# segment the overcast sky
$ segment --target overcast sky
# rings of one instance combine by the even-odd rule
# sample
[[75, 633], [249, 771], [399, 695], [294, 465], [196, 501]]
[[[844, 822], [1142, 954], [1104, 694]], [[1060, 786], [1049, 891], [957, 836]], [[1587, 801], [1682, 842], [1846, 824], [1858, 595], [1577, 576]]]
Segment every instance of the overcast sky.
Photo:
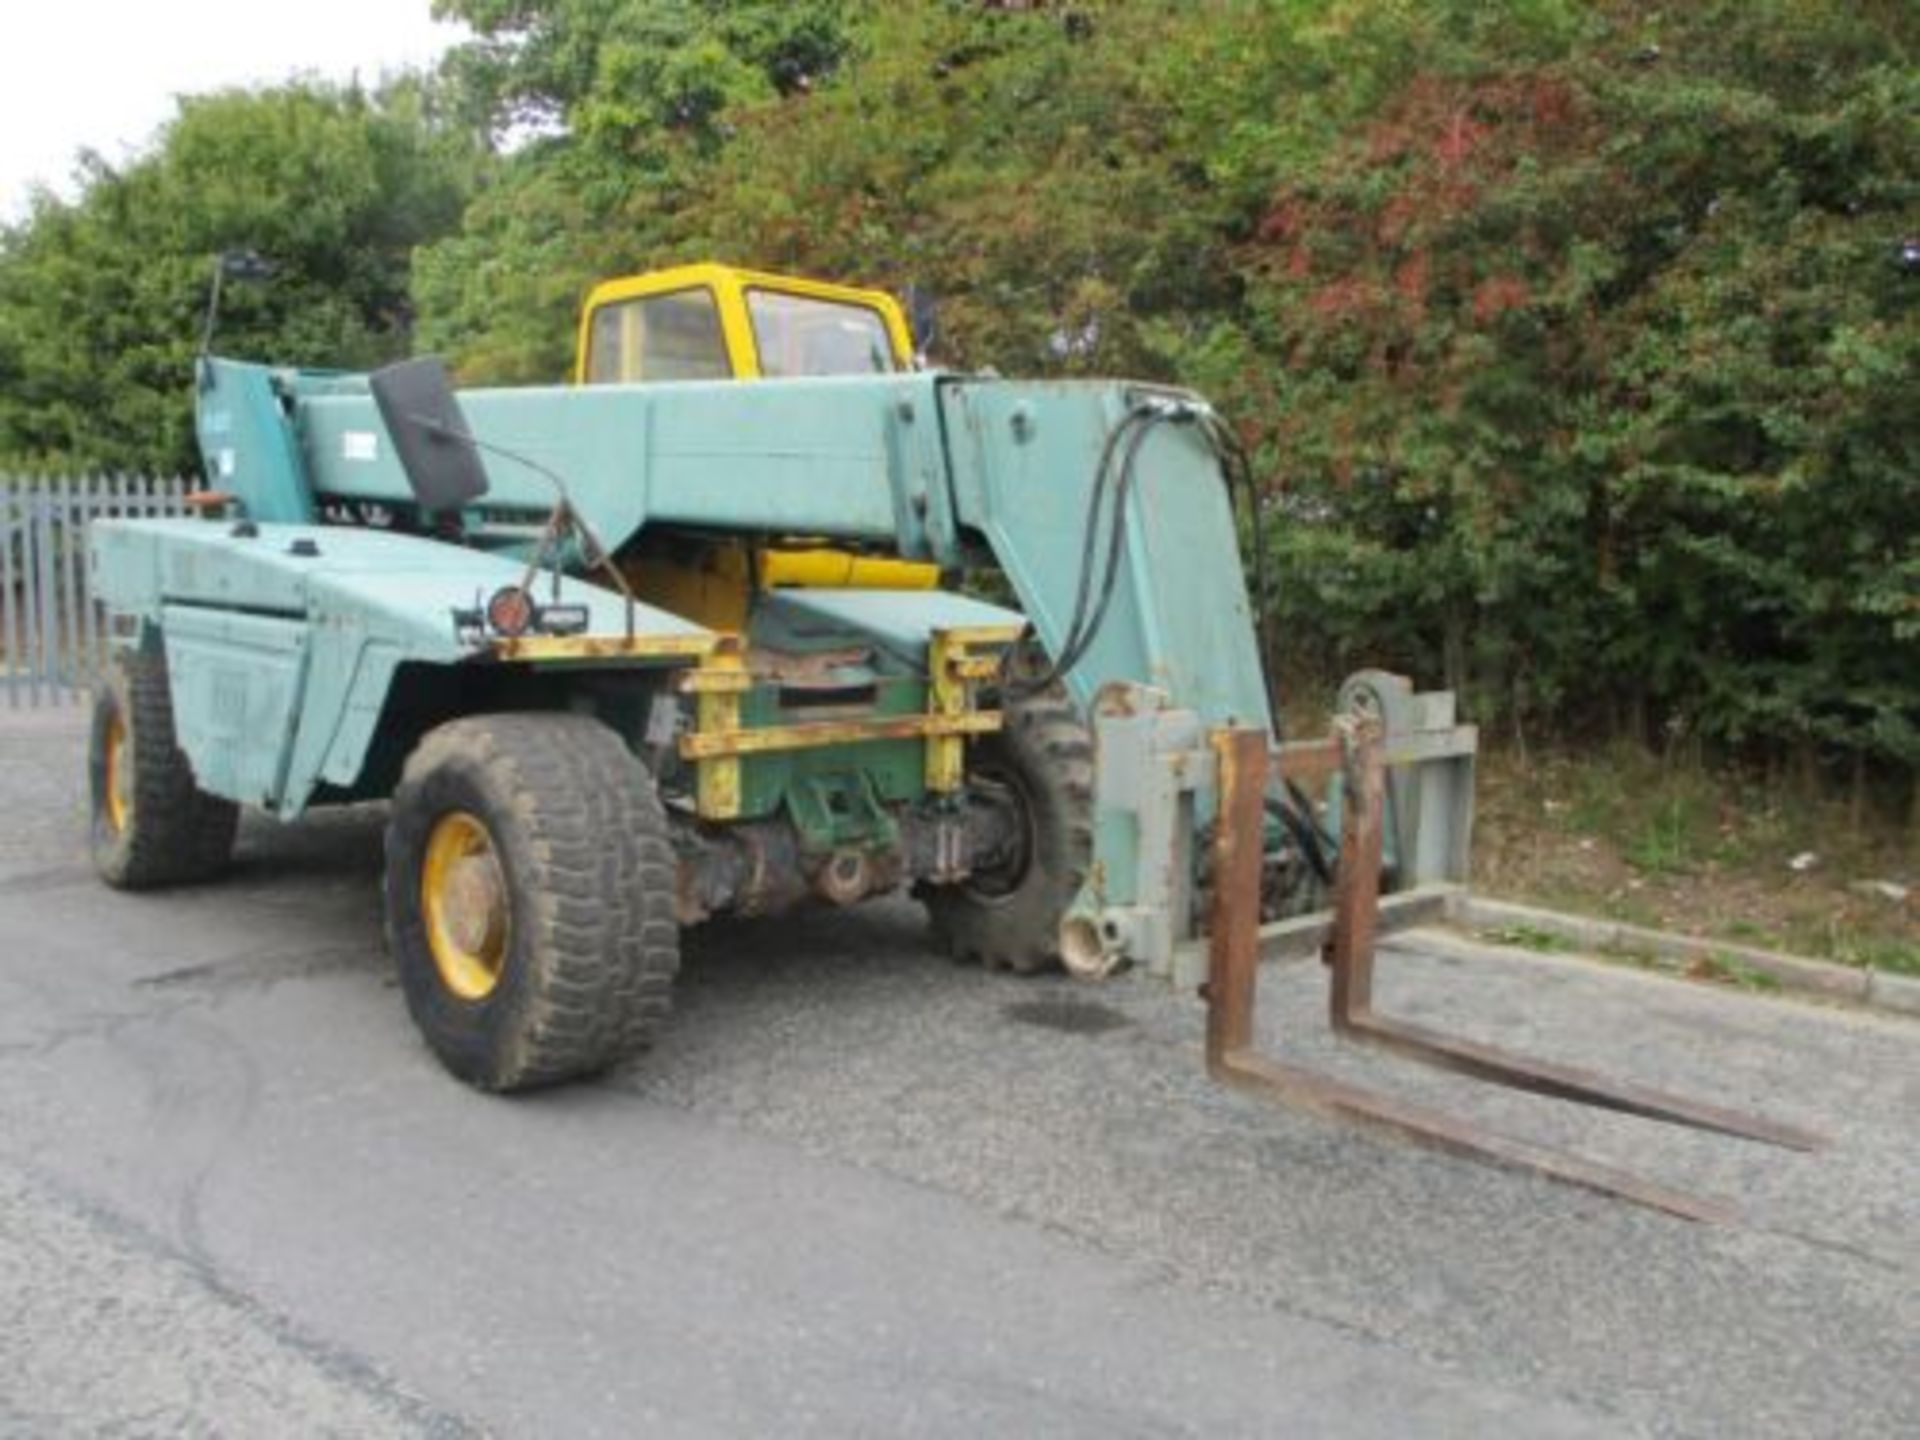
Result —
[[173, 96], [226, 86], [278, 82], [299, 71], [345, 80], [356, 72], [370, 84], [384, 71], [428, 63], [464, 32], [431, 22], [428, 0], [67, 0], [7, 4], [6, 39], [0, 46], [0, 222], [19, 219], [36, 180], [70, 194], [69, 178], [77, 151], [90, 147], [115, 162], [144, 147], [155, 129], [172, 115]]

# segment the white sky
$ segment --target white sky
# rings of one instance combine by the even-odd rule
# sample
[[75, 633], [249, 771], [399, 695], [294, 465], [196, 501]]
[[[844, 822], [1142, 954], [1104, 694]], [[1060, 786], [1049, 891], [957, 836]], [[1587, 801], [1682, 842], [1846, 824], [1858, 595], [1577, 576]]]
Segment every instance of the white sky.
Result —
[[0, 0], [0, 223], [21, 219], [36, 180], [68, 195], [73, 162], [81, 148], [92, 148], [114, 163], [146, 147], [157, 127], [172, 116], [174, 96], [229, 86], [278, 82], [297, 72], [374, 83], [384, 71], [427, 64], [464, 33], [461, 27], [432, 23], [429, 0]]

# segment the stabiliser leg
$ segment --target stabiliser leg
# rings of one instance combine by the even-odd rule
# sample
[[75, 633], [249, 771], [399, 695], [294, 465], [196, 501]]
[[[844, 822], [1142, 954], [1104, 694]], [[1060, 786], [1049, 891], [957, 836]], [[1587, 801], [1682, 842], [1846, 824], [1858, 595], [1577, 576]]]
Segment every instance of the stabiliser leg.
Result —
[[[1728, 1221], [1733, 1208], [1573, 1154], [1488, 1132], [1469, 1121], [1262, 1056], [1252, 1049], [1259, 942], [1259, 904], [1269, 740], [1259, 730], [1227, 729], [1214, 733], [1220, 791], [1215, 841], [1208, 997], [1207, 1062], [1215, 1079], [1300, 1109], [1378, 1129], [1410, 1142], [1567, 1183], [1695, 1220]], [[1816, 1149], [1823, 1141], [1808, 1132], [1639, 1086], [1611, 1082], [1584, 1070], [1542, 1062], [1374, 1013], [1371, 998], [1381, 856], [1384, 773], [1378, 724], [1369, 718], [1343, 720], [1342, 741], [1349, 786], [1336, 884], [1334, 928], [1328, 947], [1331, 1023], [1339, 1033], [1422, 1060], [1533, 1092], [1801, 1149]]]

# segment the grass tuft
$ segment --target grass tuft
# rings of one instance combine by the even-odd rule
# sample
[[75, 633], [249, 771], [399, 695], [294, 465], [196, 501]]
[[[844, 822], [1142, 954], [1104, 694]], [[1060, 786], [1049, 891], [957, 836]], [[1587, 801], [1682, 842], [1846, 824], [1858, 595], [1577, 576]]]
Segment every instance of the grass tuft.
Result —
[[1534, 926], [1516, 923], [1478, 931], [1479, 938], [1493, 944], [1527, 949], [1543, 953], [1567, 953], [1577, 948], [1568, 940], [1559, 934]]
[[[1840, 799], [1807, 796], [1788, 785], [1620, 744], [1586, 752], [1519, 755], [1498, 750], [1481, 756], [1473, 884], [1484, 893], [1706, 938], [1786, 951], [1904, 975], [1920, 974], [1920, 928], [1913, 900], [1891, 901], [1868, 881], [1895, 881], [1913, 892], [1920, 851], [1916, 826], [1862, 818]], [[1527, 933], [1504, 941], [1536, 949], [1564, 948], [1551, 938]], [[1766, 989], [1768, 981], [1724, 968], [1714, 977]]]

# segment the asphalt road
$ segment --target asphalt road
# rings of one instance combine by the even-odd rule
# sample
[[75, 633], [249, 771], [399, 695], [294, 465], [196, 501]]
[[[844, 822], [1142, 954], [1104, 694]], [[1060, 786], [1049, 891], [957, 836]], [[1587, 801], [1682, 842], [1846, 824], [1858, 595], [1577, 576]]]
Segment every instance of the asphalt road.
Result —
[[1198, 1005], [1142, 979], [1094, 987], [983, 976], [933, 957], [909, 905], [719, 929], [692, 939], [675, 1023], [653, 1056], [602, 1083], [515, 1102], [482, 1098], [445, 1079], [414, 1037], [380, 949], [375, 886], [380, 814], [362, 810], [290, 828], [249, 824], [237, 874], [215, 887], [139, 898], [107, 893], [83, 860], [77, 718], [0, 716], [0, 1434], [1025, 1435], [1911, 1435], [1920, 1429], [1920, 1026], [1556, 960], [1398, 951], [1381, 985], [1387, 1007], [1822, 1128], [1835, 1144], [1809, 1157], [1507, 1094], [1379, 1056], [1347, 1054], [1321, 1034], [1315, 966], [1270, 969], [1269, 1041], [1328, 1068], [1740, 1202], [1741, 1224], [1707, 1227], [1373, 1139], [1216, 1090], [1200, 1072]]

